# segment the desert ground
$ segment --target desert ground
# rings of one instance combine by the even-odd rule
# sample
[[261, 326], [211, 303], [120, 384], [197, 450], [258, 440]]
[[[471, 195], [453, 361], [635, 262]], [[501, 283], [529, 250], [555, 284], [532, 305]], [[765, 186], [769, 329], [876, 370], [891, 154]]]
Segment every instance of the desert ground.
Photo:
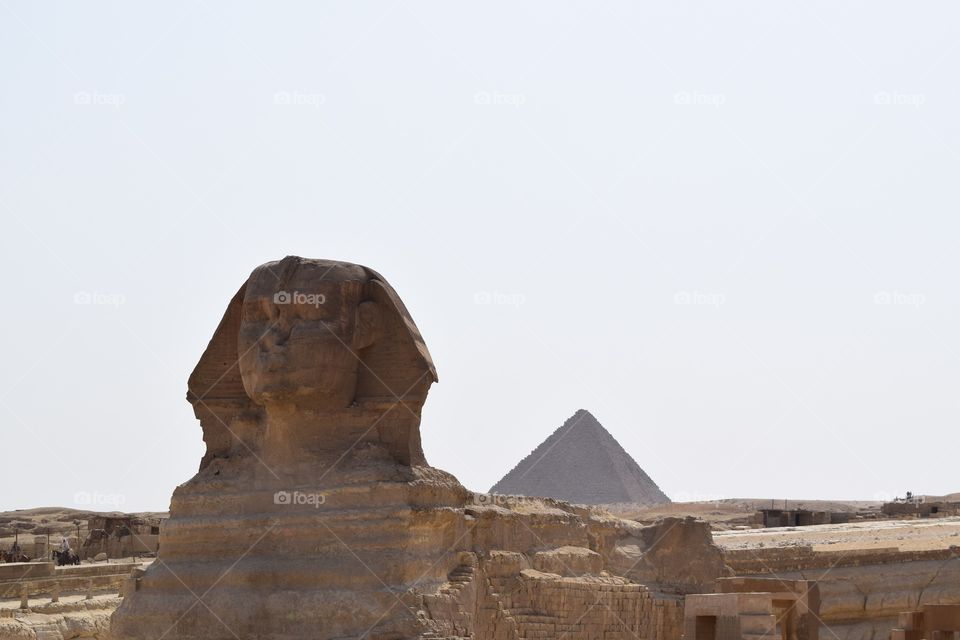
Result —
[[[646, 523], [668, 516], [692, 516], [710, 523], [715, 543], [725, 549], [748, 549], [810, 546], [813, 551], [840, 551], [896, 548], [901, 551], [918, 551], [944, 549], [960, 545], [960, 517], [892, 520], [877, 519], [880, 515], [881, 502], [861, 501], [790, 500], [785, 502], [790, 509], [806, 509], [860, 514], [860, 518], [848, 523], [797, 527], [756, 528], [752, 523], [757, 509], [763, 507], [784, 508], [784, 500], [754, 499], [730, 499], [712, 502], [674, 503], [645, 508], [634, 509], [621, 505], [612, 506], [610, 510], [621, 516]], [[952, 501], [959, 494], [953, 494], [943, 498]]]
[[715, 531], [713, 540], [724, 549], [772, 548], [810, 546], [816, 551], [840, 551], [866, 549], [896, 548], [901, 551], [920, 551], [944, 549], [960, 545], [960, 517], [947, 517], [937, 519], [911, 520], [864, 521], [838, 524], [760, 529]]
[[[814, 551], [891, 548], [907, 551], [942, 549], [960, 545], [960, 517], [909, 520], [877, 520], [882, 502], [868, 501], [788, 500], [785, 504], [790, 508], [861, 513], [863, 518], [849, 523], [801, 527], [757, 528], [753, 524], [757, 508], [773, 506], [782, 509], [786, 501], [765, 499], [727, 499], [711, 502], [679, 502], [647, 507], [632, 505], [608, 505], [601, 508], [621, 517], [648, 524], [665, 517], [691, 516], [709, 523], [716, 543], [726, 549], [812, 546]], [[81, 533], [86, 534], [86, 520], [93, 515], [122, 515], [118, 512], [99, 512], [60, 507], [37, 508], [0, 512], [0, 548], [9, 548], [14, 538], [14, 529], [19, 530], [21, 536], [50, 535], [53, 543], [64, 535], [75, 535], [75, 520], [81, 520]], [[164, 518], [167, 512], [138, 512], [129, 515]], [[960, 494], [953, 494], [946, 499], [957, 499]]]

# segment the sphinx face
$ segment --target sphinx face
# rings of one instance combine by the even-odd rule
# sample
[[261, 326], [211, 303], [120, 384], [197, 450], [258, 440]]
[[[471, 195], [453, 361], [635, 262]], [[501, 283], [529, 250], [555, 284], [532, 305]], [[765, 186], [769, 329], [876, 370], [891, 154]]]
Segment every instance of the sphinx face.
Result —
[[301, 263], [292, 274], [276, 274], [276, 262], [259, 268], [251, 275], [245, 295], [239, 337], [239, 366], [245, 391], [256, 403], [266, 406], [284, 404], [319, 410], [345, 409], [354, 399], [360, 360], [355, 350], [358, 312], [365, 278], [364, 271], [352, 265]]

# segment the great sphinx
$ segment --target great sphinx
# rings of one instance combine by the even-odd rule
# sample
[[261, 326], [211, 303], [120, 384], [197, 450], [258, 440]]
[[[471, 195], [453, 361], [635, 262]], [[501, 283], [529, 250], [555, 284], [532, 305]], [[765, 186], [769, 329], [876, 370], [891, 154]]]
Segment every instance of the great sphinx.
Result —
[[196, 475], [173, 491], [169, 518], [161, 529], [159, 556], [142, 575], [132, 579], [110, 625], [113, 639], [169, 640], [297, 639], [522, 638], [547, 619], [572, 640], [620, 630], [655, 640], [680, 640], [674, 595], [661, 601], [639, 582], [671, 581], [662, 568], [683, 565], [683, 583], [669, 589], [701, 589], [724, 571], [722, 558], [703, 527], [683, 520], [650, 528], [551, 500], [474, 496], [451, 475], [427, 465], [420, 442], [420, 411], [437, 374], [421, 334], [396, 292], [378, 272], [350, 263], [289, 257], [257, 267], [235, 294], [189, 380], [187, 398], [199, 419], [207, 449]]
[[411, 587], [444, 580], [451, 568], [449, 551], [465, 527], [457, 512], [469, 495], [453, 476], [427, 466], [420, 442], [420, 411], [437, 373], [413, 318], [389, 283], [372, 269], [343, 262], [289, 257], [257, 267], [236, 293], [188, 382], [188, 398], [202, 427], [206, 449], [197, 474], [175, 490], [161, 537], [159, 556], [112, 619], [113, 635], [124, 638], [340, 637], [367, 633], [369, 637], [414, 636], [415, 616], [401, 599]]
[[407, 466], [425, 465], [419, 434], [420, 412], [431, 385], [437, 380], [436, 370], [417, 327], [398, 295], [382, 276], [365, 267], [341, 262], [290, 257], [257, 268], [232, 299], [222, 320], [188, 382], [188, 397], [202, 426], [207, 449], [200, 469], [217, 460], [253, 455], [282, 466], [302, 459], [314, 464], [362, 445], [381, 446], [398, 462]]

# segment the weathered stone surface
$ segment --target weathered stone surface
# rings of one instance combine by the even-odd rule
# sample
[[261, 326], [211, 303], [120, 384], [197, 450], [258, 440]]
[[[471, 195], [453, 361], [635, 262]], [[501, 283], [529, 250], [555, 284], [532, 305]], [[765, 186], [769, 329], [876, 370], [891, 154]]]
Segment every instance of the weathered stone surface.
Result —
[[[707, 535], [679, 535], [545, 498], [480, 503], [449, 474], [427, 465], [420, 444], [420, 409], [437, 374], [418, 330], [393, 289], [375, 271], [352, 264], [290, 257], [257, 268], [235, 296], [189, 381], [188, 397], [201, 423], [207, 449], [197, 475], [176, 489], [161, 537], [159, 557], [142, 576], [135, 577], [112, 621], [112, 634], [119, 639], [348, 638], [474, 637], [479, 638], [554, 637], [644, 637], [678, 640], [683, 615], [675, 596], [656, 595], [657, 581], [676, 591], [668, 575], [678, 563], [676, 544], [707, 545], [716, 553], [696, 552], [692, 555], [714, 565], [683, 576], [687, 582], [724, 571], [723, 561]], [[650, 578], [650, 589], [631, 582], [633, 573]], [[678, 531], [691, 533], [693, 525], [685, 523]]]
[[291, 462], [339, 455], [359, 443], [376, 443], [405, 465], [425, 464], [419, 436], [420, 411], [431, 384], [438, 378], [432, 360], [408, 311], [387, 281], [369, 268], [341, 262], [290, 257], [258, 267], [230, 302], [227, 311], [188, 382], [188, 398], [201, 422], [208, 449], [201, 466], [215, 459], [256, 454], [285, 466]]
[[652, 526], [638, 528], [632, 537], [620, 541], [616, 549], [613, 564], [615, 572], [642, 583], [658, 584], [663, 588], [670, 588], [680, 593], [712, 593], [715, 580], [720, 577], [732, 576], [733, 572], [725, 566], [721, 550], [713, 545], [709, 527], [704, 523], [691, 518], [666, 518]]
[[425, 465], [419, 437], [420, 408], [437, 373], [416, 327], [396, 293], [380, 275], [359, 265], [291, 257], [257, 268], [234, 298], [190, 380], [188, 396], [200, 420], [208, 448], [197, 476], [176, 489], [161, 540], [159, 557], [114, 617], [114, 633], [123, 638], [155, 638], [158, 629], [172, 638], [286, 637], [401, 636], [414, 635], [419, 622], [398, 596], [416, 585], [429, 590], [443, 584], [456, 559], [448, 553], [467, 528], [460, 511], [469, 495], [451, 475]]
[[538, 552], [533, 556], [533, 565], [538, 571], [570, 577], [589, 575], [599, 575], [603, 568], [603, 561], [599, 553], [583, 547], [565, 546], [557, 548]]
[[111, 615], [119, 602], [119, 598], [101, 598], [93, 601], [87, 601], [54, 607], [47, 605], [44, 609], [60, 609], [60, 611], [39, 613], [35, 612], [18, 615], [14, 618], [0, 618], [0, 637], [4, 640], [71, 640], [77, 638], [106, 638], [109, 634]]
[[960, 556], [943, 560], [917, 561], [904, 560], [887, 564], [864, 564], [857, 566], [836, 566], [798, 571], [778, 571], [773, 565], [769, 574], [784, 579], [813, 579], [819, 582], [822, 601], [820, 616], [834, 635], [842, 640], [866, 640], [889, 637], [890, 631], [896, 626], [898, 614], [928, 605], [960, 603]]

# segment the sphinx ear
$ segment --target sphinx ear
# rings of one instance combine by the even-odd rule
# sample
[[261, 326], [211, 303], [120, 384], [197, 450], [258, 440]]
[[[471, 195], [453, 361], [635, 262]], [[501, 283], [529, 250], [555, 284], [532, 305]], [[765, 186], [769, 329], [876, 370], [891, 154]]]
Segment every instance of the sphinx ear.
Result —
[[376, 302], [370, 301], [363, 301], [358, 307], [355, 329], [352, 342], [352, 348], [359, 350], [368, 347], [374, 343], [382, 334], [382, 314], [380, 309]]

